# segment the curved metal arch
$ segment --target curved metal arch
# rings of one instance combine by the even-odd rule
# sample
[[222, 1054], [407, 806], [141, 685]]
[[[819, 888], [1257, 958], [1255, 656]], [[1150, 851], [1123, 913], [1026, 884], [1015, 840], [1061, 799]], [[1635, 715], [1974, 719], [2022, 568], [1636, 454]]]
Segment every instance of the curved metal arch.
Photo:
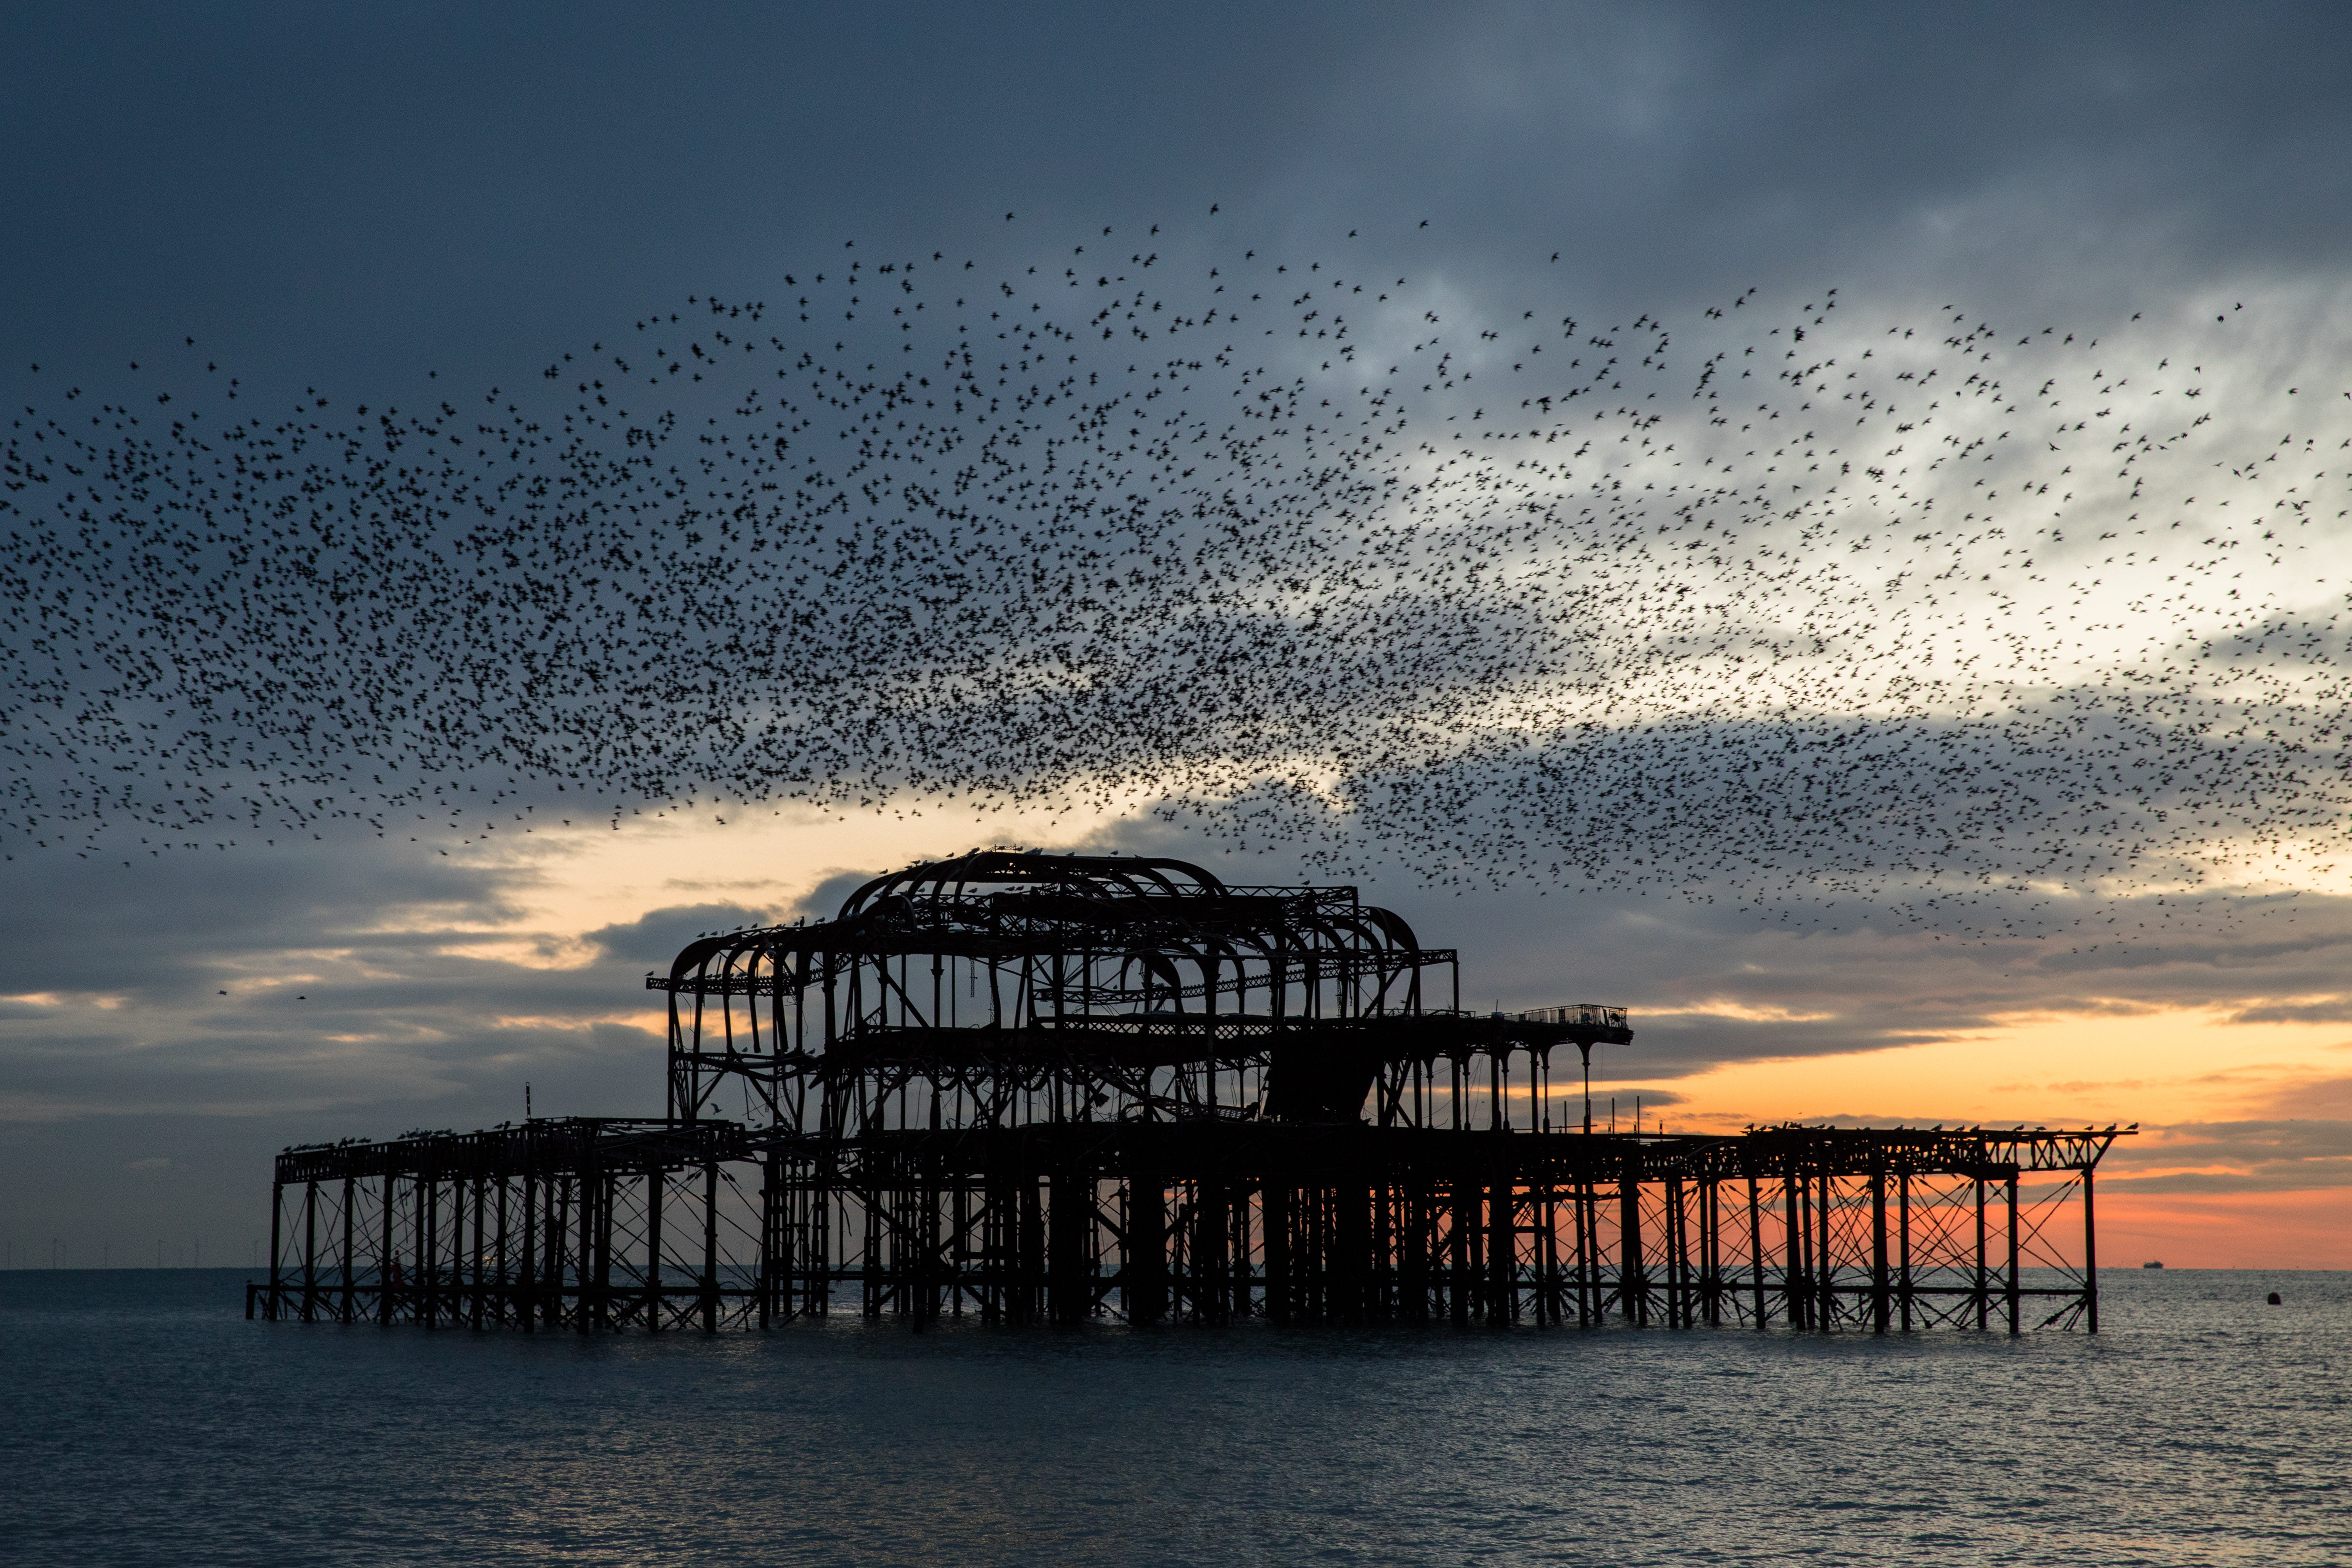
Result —
[[[906, 868], [864, 881], [843, 900], [837, 918], [697, 938], [653, 988], [669, 990], [673, 1102], [689, 1116], [727, 1075], [746, 1077], [779, 1131], [878, 1126], [908, 1114], [908, 1086], [954, 1125], [1007, 1126], [1031, 1116], [1145, 1116], [1261, 1114], [1300, 1121], [1352, 1121], [1378, 1079], [1381, 1124], [1421, 1103], [1437, 1061], [1524, 1055], [1533, 1076], [1554, 1043], [1584, 1040], [1589, 1008], [1550, 1008], [1504, 1019], [1458, 1011], [1458, 988], [1423, 972], [1454, 968], [1454, 952], [1423, 948], [1409, 921], [1342, 887], [1228, 885], [1201, 866], [1152, 856], [1054, 856], [987, 849]], [[1449, 1092], [1457, 1102], [1470, 1079], [1456, 1071]]]
[[[1109, 856], [1049, 856], [1032, 851], [982, 850], [943, 861], [921, 863], [872, 879], [852, 891], [839, 907], [836, 921], [852, 921], [879, 899], [897, 893], [913, 900], [917, 889], [928, 886], [935, 901], [947, 883], [954, 882], [958, 900], [974, 883], [1057, 884], [1066, 889], [1100, 891], [1107, 882], [1119, 885], [1128, 898], [1151, 898], [1139, 879], [1148, 879], [1160, 896], [1218, 895], [1226, 891], [1223, 882], [1202, 867], [1169, 858]], [[1189, 891], [1178, 879], [1191, 883]]]

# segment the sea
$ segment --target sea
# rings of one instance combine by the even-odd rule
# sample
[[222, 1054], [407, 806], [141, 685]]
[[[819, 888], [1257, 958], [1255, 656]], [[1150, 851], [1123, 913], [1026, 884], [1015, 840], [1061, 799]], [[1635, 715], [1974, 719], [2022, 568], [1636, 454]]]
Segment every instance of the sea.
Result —
[[0, 1564], [1386, 1563], [2327, 1564], [2352, 1563], [2352, 1273], [2131, 1270], [2105, 1277], [2103, 1332], [1864, 1334], [1611, 1329], [943, 1328], [920, 1334], [851, 1313], [767, 1332], [588, 1337], [247, 1321], [244, 1269], [0, 1272]]

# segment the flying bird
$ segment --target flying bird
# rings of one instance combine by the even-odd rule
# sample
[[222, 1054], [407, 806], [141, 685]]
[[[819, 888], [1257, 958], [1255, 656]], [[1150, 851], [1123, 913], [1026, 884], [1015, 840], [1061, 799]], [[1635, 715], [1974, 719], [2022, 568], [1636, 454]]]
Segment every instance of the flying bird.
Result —
[[1613, 319], [1513, 283], [1390, 284], [1331, 256], [1224, 246], [1202, 231], [1093, 261], [943, 264], [941, 248], [783, 271], [786, 298], [667, 304], [473, 393], [382, 386], [259, 400], [186, 343], [140, 393], [75, 388], [15, 420], [4, 448], [0, 836], [11, 852], [229, 853], [239, 833], [368, 834], [447, 850], [513, 835], [690, 805], [817, 805], [843, 812], [1123, 804], [1239, 854], [1294, 853], [1334, 877], [1398, 868], [1440, 890], [1515, 884], [1713, 900], [1777, 923], [1804, 900], [1846, 900], [1939, 932], [2119, 942], [2127, 903], [2162, 896], [2158, 923], [2220, 918], [2260, 879], [2337, 863], [2352, 825], [2343, 748], [2344, 584], [2347, 434], [2206, 376], [2225, 341], [2146, 329], [2005, 335], [1971, 310], [1869, 317], [1838, 290]]

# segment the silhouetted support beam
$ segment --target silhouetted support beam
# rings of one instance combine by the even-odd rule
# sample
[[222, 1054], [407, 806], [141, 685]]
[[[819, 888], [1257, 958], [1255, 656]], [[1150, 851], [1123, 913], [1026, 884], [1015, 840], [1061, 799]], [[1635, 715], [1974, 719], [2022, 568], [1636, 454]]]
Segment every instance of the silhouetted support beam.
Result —
[[1023, 1173], [1020, 1189], [1019, 1244], [1016, 1289], [1017, 1310], [1012, 1321], [1024, 1324], [1044, 1321], [1050, 1305], [1045, 1297], [1048, 1245], [1045, 1231], [1043, 1173], [1032, 1169]]
[[597, 1292], [600, 1227], [598, 1224], [599, 1184], [592, 1172], [583, 1172], [575, 1181], [578, 1230], [574, 1268], [577, 1288], [574, 1331], [583, 1336], [603, 1326]]
[[428, 1328], [436, 1325], [437, 1320], [436, 1282], [436, 1211], [437, 1182], [421, 1174], [415, 1183], [415, 1244], [414, 1250], [416, 1298], [415, 1310], [417, 1321]]
[[666, 1177], [659, 1170], [645, 1173], [646, 1258], [643, 1284], [647, 1331], [659, 1332], [662, 1329], [661, 1258]]
[[[717, 1332], [719, 1303], [718, 1231], [718, 1194], [719, 1170], [716, 1161], [706, 1161], [703, 1167], [704, 1187], [703, 1224], [703, 1258], [699, 1279], [702, 1324], [705, 1332]], [[657, 1184], [662, 1179], [657, 1173], [654, 1178]], [[658, 1297], [654, 1310], [658, 1310]]]
[[2084, 1220], [2084, 1294], [2088, 1332], [2097, 1333], [2099, 1326], [2099, 1297], [2097, 1279], [2095, 1233], [2094, 1205], [2094, 1168], [2086, 1167], [2081, 1172]]
[[302, 1261], [301, 1319], [305, 1321], [314, 1321], [317, 1292], [316, 1252], [317, 1248], [317, 1205], [318, 1184], [314, 1181], [305, 1184], [303, 1213], [304, 1230]]
[[1760, 1225], [1760, 1205], [1759, 1183], [1754, 1173], [1746, 1176], [1748, 1225], [1748, 1241], [1752, 1277], [1754, 1325], [1759, 1331], [1767, 1329], [1769, 1320], [1765, 1277], [1764, 1251]]
[[1456, 1327], [1466, 1326], [1470, 1319], [1473, 1273], [1472, 1239], [1476, 1233], [1475, 1186], [1465, 1175], [1454, 1182], [1448, 1221], [1449, 1262], [1448, 1301], [1451, 1320]]
[[1591, 1186], [1580, 1176], [1572, 1189], [1572, 1204], [1576, 1226], [1576, 1285], [1579, 1327], [1591, 1327], [1595, 1321], [1596, 1261]]
[[1637, 1149], [1629, 1145], [1620, 1183], [1620, 1237], [1619, 1289], [1622, 1314], [1636, 1327], [1648, 1325], [1648, 1295], [1640, 1203], [1640, 1155]]
[[1872, 1306], [1874, 1332], [1883, 1335], [1890, 1331], [1892, 1313], [1892, 1286], [1890, 1272], [1885, 1173], [1882, 1163], [1872, 1171], [1870, 1178], [1873, 1218]]
[[[1090, 1315], [1093, 1304], [1087, 1242], [1088, 1228], [1094, 1217], [1091, 1194], [1081, 1195], [1082, 1176], [1066, 1166], [1055, 1170], [1051, 1179], [1051, 1201], [1045, 1211], [1047, 1236], [1047, 1311], [1050, 1321], [1067, 1325], [1082, 1322]], [[1205, 1206], [1201, 1227], [1213, 1250], [1206, 1297], [1213, 1312], [1223, 1271], [1223, 1197], [1220, 1192]]]
[[1792, 1168], [1784, 1177], [1786, 1191], [1785, 1264], [1783, 1299], [1785, 1313], [1792, 1326], [1801, 1329], [1814, 1327], [1811, 1318], [1811, 1295], [1803, 1264], [1803, 1255], [1810, 1226], [1801, 1215], [1801, 1178]]
[[2006, 1301], [2009, 1332], [2014, 1336], [2021, 1331], [2021, 1313], [2020, 1278], [2021, 1248], [2018, 1174], [2013, 1167], [2007, 1176], [2008, 1262], [2006, 1286]]
[[1914, 1285], [1912, 1267], [1912, 1242], [1911, 1172], [1906, 1168], [1898, 1175], [1899, 1208], [1898, 1234], [1899, 1241], [1899, 1274], [1898, 1295], [1900, 1309], [1901, 1331], [1906, 1334], [1913, 1331]]
[[399, 1270], [396, 1262], [396, 1237], [395, 1227], [397, 1176], [388, 1169], [383, 1174], [381, 1223], [381, 1243], [377, 1268], [379, 1291], [377, 1321], [387, 1326], [394, 1321]]
[[482, 1328], [485, 1305], [481, 1259], [485, 1247], [486, 1179], [478, 1175], [472, 1182], [472, 1244], [464, 1260], [467, 1284], [470, 1324], [477, 1331]]
[[496, 1179], [495, 1233], [493, 1247], [493, 1273], [488, 1288], [492, 1321], [501, 1323], [508, 1321], [510, 1304], [509, 1272], [509, 1263], [508, 1214], [509, 1181], [502, 1172]]
[[1538, 1248], [1536, 1263], [1539, 1274], [1538, 1323], [1556, 1327], [1564, 1321], [1564, 1293], [1559, 1247], [1558, 1187], [1547, 1179], [1536, 1202]]
[[271, 1194], [270, 1269], [265, 1317], [275, 1321], [280, 1315], [280, 1259], [282, 1255], [280, 1244], [284, 1183], [273, 1182]]
[[[1154, 1170], [1130, 1165], [1128, 1177], [1126, 1249], [1122, 1265], [1124, 1303], [1130, 1323], [1150, 1324], [1163, 1321], [1169, 1311], [1165, 1192], [1161, 1177]], [[1287, 1252], [1286, 1211], [1280, 1191], [1269, 1187], [1266, 1196], [1267, 1298], [1270, 1316], [1286, 1321], [1288, 1302], [1283, 1300], [1283, 1261]]]
[[1702, 1267], [1706, 1325], [1710, 1327], [1721, 1327], [1724, 1287], [1722, 1275], [1720, 1183], [1710, 1179], [1705, 1185], [1703, 1195], [1703, 1247]]
[[1835, 1278], [1835, 1257], [1833, 1249], [1834, 1178], [1824, 1165], [1818, 1178], [1819, 1202], [1813, 1216], [1817, 1226], [1813, 1239], [1814, 1270], [1820, 1290], [1819, 1322], [1823, 1329], [1835, 1329], [1839, 1321]]
[[1975, 1210], [1975, 1267], [1974, 1297], [1978, 1330], [1989, 1329], [1990, 1307], [1987, 1224], [1987, 1203], [1986, 1182], [1980, 1171], [1974, 1183]]
[[540, 1289], [538, 1264], [540, 1183], [535, 1163], [525, 1167], [520, 1203], [523, 1229], [516, 1271], [513, 1307], [514, 1315], [525, 1332], [535, 1332], [538, 1328]]
[[[1516, 1287], [1517, 1262], [1517, 1230], [1514, 1187], [1507, 1174], [1498, 1174], [1487, 1191], [1487, 1321], [1494, 1326], [1508, 1325], [1517, 1320], [1517, 1294]], [[1496, 1163], [1499, 1169], [1505, 1156], [1498, 1150]]]

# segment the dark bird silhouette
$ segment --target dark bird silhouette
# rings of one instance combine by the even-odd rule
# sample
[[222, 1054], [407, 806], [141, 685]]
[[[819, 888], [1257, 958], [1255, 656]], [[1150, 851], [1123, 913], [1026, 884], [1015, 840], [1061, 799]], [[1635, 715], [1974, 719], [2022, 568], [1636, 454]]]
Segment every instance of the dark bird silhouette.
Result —
[[13, 420], [0, 480], [5, 849], [215, 854], [291, 833], [366, 833], [446, 849], [538, 831], [700, 805], [867, 810], [1125, 804], [1240, 853], [1291, 848], [1332, 875], [1400, 867], [1437, 889], [1513, 883], [1723, 901], [1772, 922], [1822, 900], [1942, 931], [2114, 942], [2126, 900], [2163, 896], [2159, 927], [2224, 919], [2352, 848], [2343, 732], [2347, 627], [2320, 602], [2342, 595], [2348, 435], [2207, 376], [2230, 341], [2213, 329], [2002, 332], [1967, 309], [1864, 321], [1835, 289], [1764, 306], [1755, 287], [1687, 313], [1595, 324], [1571, 301], [1455, 279], [1441, 292], [1324, 256], [1241, 251], [1153, 226], [1127, 258], [1066, 247], [1002, 268], [918, 251], [787, 272], [780, 302], [691, 298], [482, 391], [257, 397], [191, 350], [130, 395], [78, 388]]

